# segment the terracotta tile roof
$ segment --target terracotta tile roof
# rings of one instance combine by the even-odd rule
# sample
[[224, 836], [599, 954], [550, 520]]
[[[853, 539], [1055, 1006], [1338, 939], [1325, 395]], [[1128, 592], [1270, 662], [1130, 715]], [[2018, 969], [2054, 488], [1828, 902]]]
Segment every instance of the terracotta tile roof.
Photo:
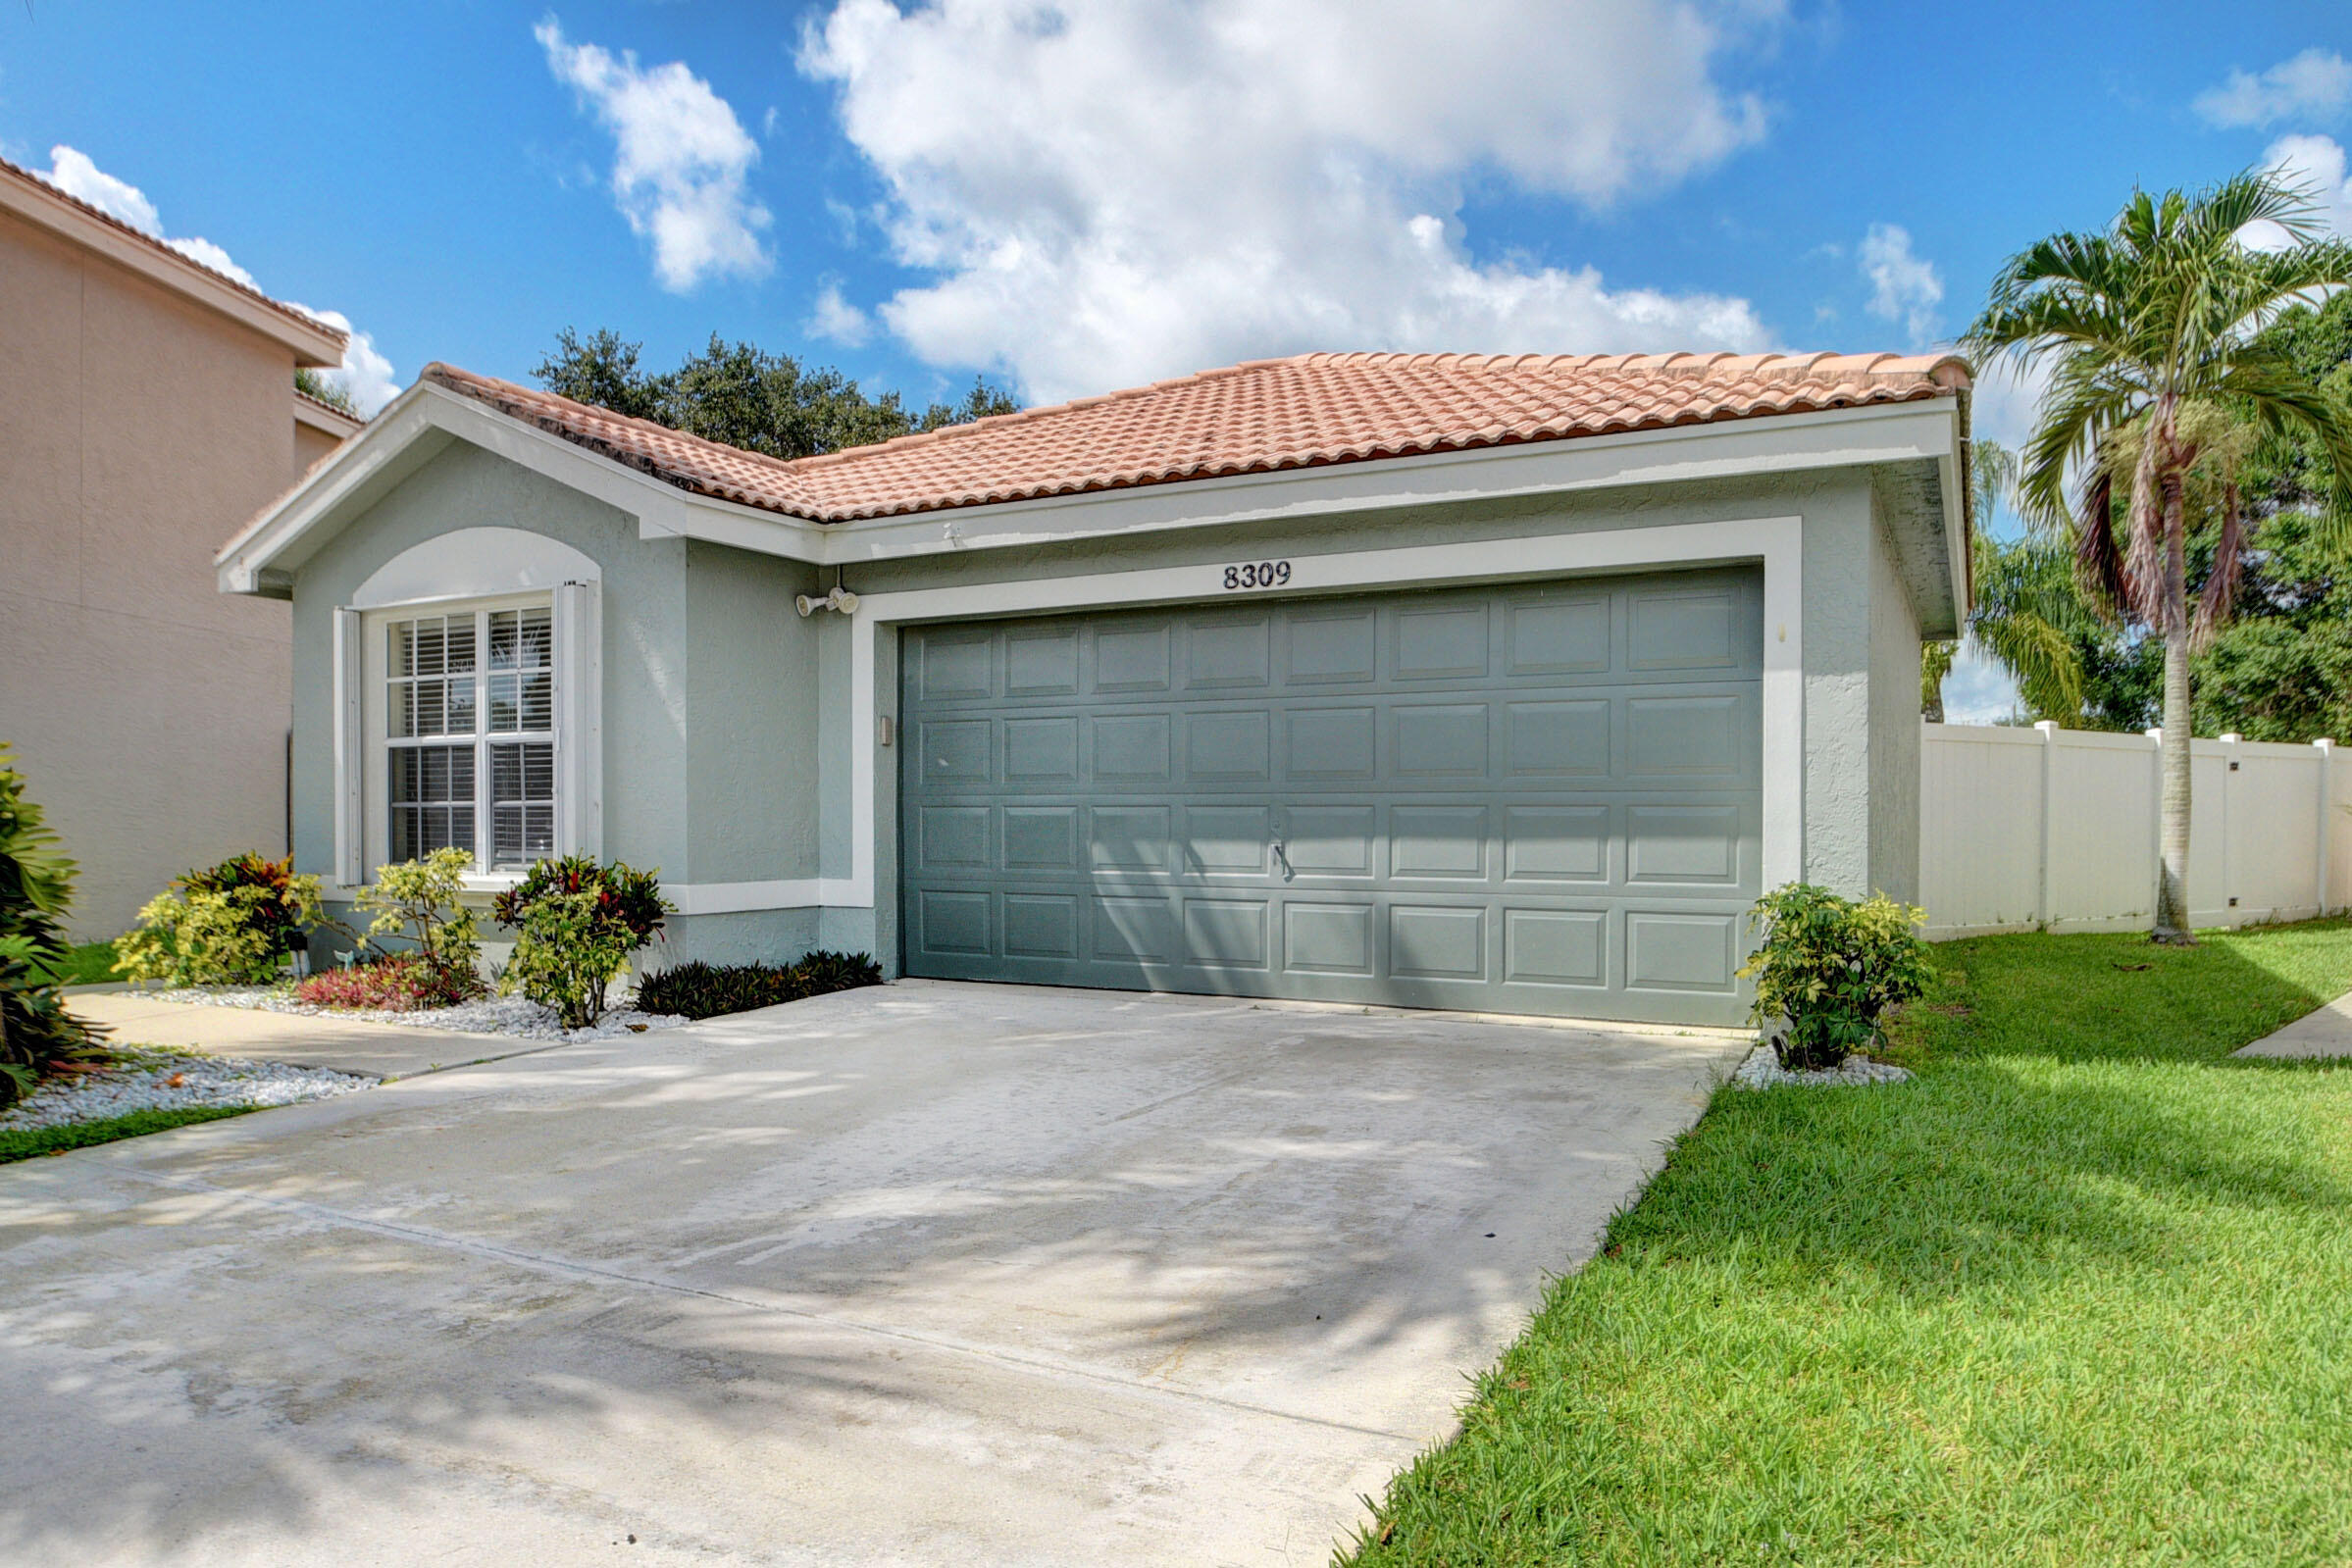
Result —
[[237, 292], [295, 322], [343, 343], [348, 341], [348, 333], [265, 293], [246, 282], [217, 271], [168, 243], [61, 189], [29, 170], [0, 158], [0, 177], [12, 177], [29, 185], [46, 196], [193, 271]]
[[293, 389], [294, 398], [300, 403], [364, 427], [369, 421], [368, 416], [361, 414], [350, 408], [314, 396], [297, 385]]
[[1967, 364], [1953, 356], [1837, 355], [1491, 356], [1358, 353], [1269, 359], [792, 462], [773, 459], [436, 363], [422, 378], [685, 488], [768, 511], [828, 523], [1235, 475], [1950, 396], [1969, 383]]

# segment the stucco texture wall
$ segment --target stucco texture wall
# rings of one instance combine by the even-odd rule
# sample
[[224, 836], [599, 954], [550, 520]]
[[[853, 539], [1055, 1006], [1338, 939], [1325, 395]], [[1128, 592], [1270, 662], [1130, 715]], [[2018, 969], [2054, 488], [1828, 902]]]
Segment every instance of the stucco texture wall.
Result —
[[1920, 620], [1898, 573], [1883, 526], [1871, 529], [1869, 618], [1869, 886], [1905, 903], [1916, 902], [1919, 895], [1921, 719], [1919, 699]]
[[217, 592], [211, 558], [220, 543], [288, 484], [295, 471], [290, 350], [15, 217], [0, 215], [0, 731], [82, 873], [70, 930], [79, 938], [108, 937], [128, 927], [138, 906], [180, 871], [246, 849], [280, 852], [286, 838], [285, 744], [289, 717], [287, 606]]
[[[410, 547], [461, 527], [509, 527], [552, 537], [591, 557], [601, 574], [603, 855], [661, 872], [665, 884], [772, 880], [815, 876], [819, 747], [817, 629], [793, 613], [792, 596], [814, 585], [813, 572], [796, 564], [679, 538], [640, 539], [634, 516], [465, 442], [452, 442], [335, 532], [302, 567], [294, 582], [295, 849], [299, 868], [331, 878], [333, 855], [333, 615], [377, 569]], [[795, 956], [816, 941], [817, 913], [811, 909], [674, 918], [670, 939], [654, 961]], [[371, 843], [362, 858], [372, 869], [386, 849]]]

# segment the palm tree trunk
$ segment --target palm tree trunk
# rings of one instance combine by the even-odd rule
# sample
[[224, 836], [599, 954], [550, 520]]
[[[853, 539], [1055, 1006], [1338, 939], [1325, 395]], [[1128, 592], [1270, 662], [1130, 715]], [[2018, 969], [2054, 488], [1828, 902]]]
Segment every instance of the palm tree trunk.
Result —
[[2188, 894], [2191, 812], [2192, 716], [2190, 674], [2190, 631], [2186, 599], [2185, 534], [2180, 479], [2176, 473], [2169, 475], [2165, 487], [2164, 619], [2165, 654], [2162, 744], [2160, 871], [2153, 939], [2166, 944], [2191, 945]]
[[1934, 695], [1923, 707], [1922, 718], [1924, 723], [1942, 725], [1945, 721], [1944, 706], [1939, 683]]

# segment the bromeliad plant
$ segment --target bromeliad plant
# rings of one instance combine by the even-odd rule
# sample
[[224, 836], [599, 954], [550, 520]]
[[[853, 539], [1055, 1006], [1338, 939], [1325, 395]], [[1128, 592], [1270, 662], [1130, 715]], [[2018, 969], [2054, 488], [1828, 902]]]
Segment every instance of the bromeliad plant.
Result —
[[1925, 943], [1915, 934], [1925, 913], [1878, 894], [1859, 903], [1813, 884], [1791, 883], [1764, 894], [1750, 911], [1751, 929], [1761, 932], [1761, 944], [1738, 974], [1758, 980], [1752, 1019], [1764, 1031], [1782, 1067], [1793, 1071], [1830, 1069], [1875, 1042], [1884, 1011], [1920, 993], [1929, 977]]
[[249, 851], [208, 869], [189, 871], [140, 910], [139, 929], [120, 938], [116, 971], [131, 978], [179, 985], [267, 985], [275, 980], [296, 935], [324, 920], [318, 878], [293, 872], [291, 856], [277, 861]]
[[657, 873], [638, 871], [619, 861], [605, 867], [587, 855], [574, 855], [537, 863], [517, 886], [497, 895], [492, 908], [499, 925], [519, 931], [516, 946], [500, 978], [501, 990], [520, 993], [556, 1011], [566, 1030], [590, 1026], [605, 1012], [608, 986], [632, 954], [653, 939], [674, 908], [660, 896]]
[[71, 901], [76, 866], [57, 850], [57, 835], [45, 826], [41, 807], [24, 796], [24, 777], [9, 765], [10, 747], [0, 742], [0, 1106], [31, 1090], [43, 1075], [83, 1066], [95, 1052], [95, 1031], [64, 1008], [55, 971], [69, 950], [62, 923]]

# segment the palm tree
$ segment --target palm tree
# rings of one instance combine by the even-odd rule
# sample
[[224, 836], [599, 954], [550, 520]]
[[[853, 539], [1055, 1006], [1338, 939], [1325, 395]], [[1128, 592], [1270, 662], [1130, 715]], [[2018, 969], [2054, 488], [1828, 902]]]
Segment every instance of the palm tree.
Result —
[[[2187, 540], [2193, 526], [2219, 526], [2221, 560], [2234, 563], [2243, 531], [2232, 485], [2224, 484], [2218, 516], [2196, 506], [2190, 482], [2216, 423], [2249, 425], [2264, 438], [2301, 430], [2312, 434], [2332, 480], [2332, 528], [2352, 518], [2352, 419], [2282, 352], [2258, 338], [2281, 310], [2352, 281], [2352, 247], [2324, 237], [2311, 193], [2272, 173], [2248, 171], [2199, 192], [2135, 193], [2105, 231], [2051, 234], [2011, 259], [1994, 279], [1986, 306], [1964, 338], [1981, 362], [2004, 355], [2018, 365], [2050, 367], [2019, 487], [2027, 515], [2053, 528], [2071, 523], [2079, 580], [2092, 602], [2146, 627], [2165, 643], [2161, 864], [2153, 936], [2160, 942], [2189, 942], [2186, 884], [2190, 849], [2191, 639], [2208, 634], [2229, 609], [2228, 571], [2217, 571], [2193, 611], [2187, 595]], [[2128, 472], [2118, 475], [2117, 457], [2130, 451]]]
[[[2039, 532], [2006, 549], [1993, 540], [1985, 525], [2002, 504], [2014, 504], [2018, 468], [2016, 454], [1995, 442], [1975, 439], [1969, 448], [1972, 511], [1978, 525], [1970, 539], [1975, 602], [1962, 630], [2016, 679], [2020, 696], [2033, 712], [2069, 725], [2079, 720], [2083, 691], [2082, 665], [2068, 632], [2082, 610], [2071, 591], [2052, 592], [2048, 556], [2058, 546]], [[1924, 642], [1921, 652], [1921, 713], [1928, 723], [1944, 722], [1941, 687], [1962, 644], [1958, 638]]]

